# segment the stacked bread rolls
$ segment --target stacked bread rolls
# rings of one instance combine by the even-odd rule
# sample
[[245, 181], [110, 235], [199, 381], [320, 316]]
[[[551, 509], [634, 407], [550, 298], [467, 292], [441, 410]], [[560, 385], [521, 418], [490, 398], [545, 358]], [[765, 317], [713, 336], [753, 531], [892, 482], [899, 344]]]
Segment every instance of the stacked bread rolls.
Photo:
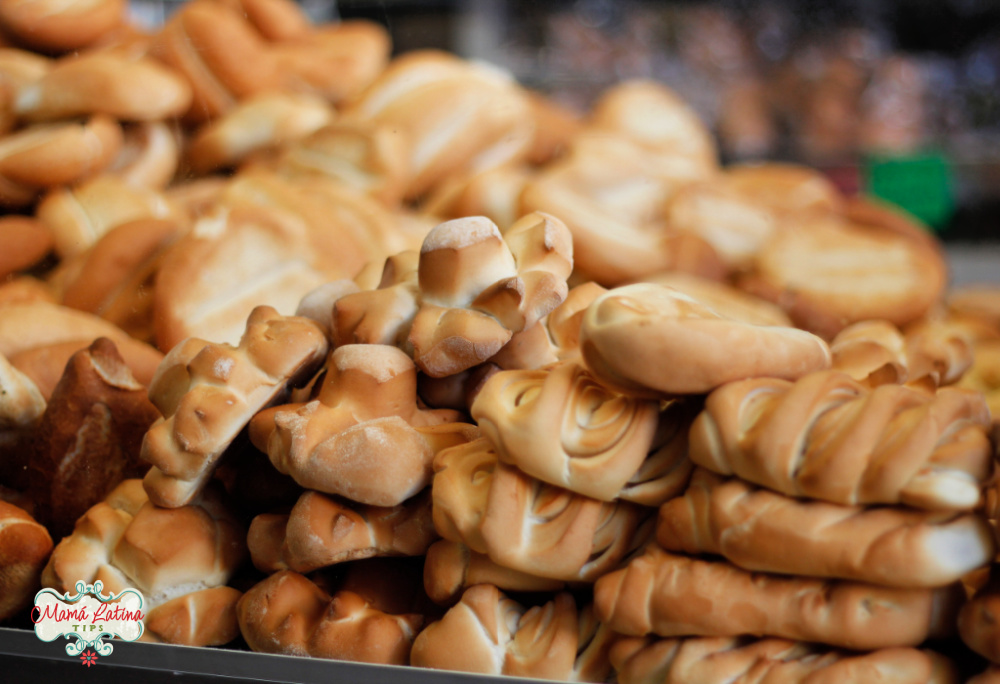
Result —
[[[386, 31], [366, 21], [315, 26], [288, 0], [190, 0], [153, 34], [126, 25], [119, 2], [63, 2], [27, 19], [22, 4], [0, 2], [0, 32], [16, 47], [0, 48], [0, 204], [16, 214], [0, 217], [0, 490], [3, 501], [0, 578], [9, 595], [0, 617], [17, 619], [37, 584], [67, 591], [78, 579], [141, 589], [150, 600], [146, 638], [171, 643], [218, 646], [241, 636], [254, 651], [574, 681], [662, 682], [819, 681], [953, 682], [1000, 660], [993, 605], [997, 593], [995, 443], [989, 393], [1000, 387], [991, 350], [1000, 340], [1000, 293], [946, 292], [947, 265], [937, 241], [900, 212], [841, 194], [821, 173], [789, 164], [719, 167], [712, 136], [689, 107], [662, 84], [645, 81], [615, 85], [585, 114], [571, 113], [496, 69], [432, 50], [393, 57]], [[101, 5], [83, 31], [67, 32], [85, 5]]]

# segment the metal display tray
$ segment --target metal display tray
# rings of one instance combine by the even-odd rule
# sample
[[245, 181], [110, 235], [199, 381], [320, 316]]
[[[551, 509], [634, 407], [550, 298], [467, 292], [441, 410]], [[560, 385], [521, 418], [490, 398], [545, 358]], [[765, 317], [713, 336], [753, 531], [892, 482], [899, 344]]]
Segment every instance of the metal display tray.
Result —
[[264, 654], [220, 648], [207, 648], [114, 641], [114, 652], [88, 668], [65, 652], [65, 641], [41, 642], [32, 630], [0, 627], [0, 682], [7, 684], [42, 684], [87, 682], [153, 684], [169, 683], [200, 684], [221, 684], [225, 682], [283, 682], [299, 684], [536, 684], [541, 680], [448, 672], [409, 667], [376, 665], [298, 657]]

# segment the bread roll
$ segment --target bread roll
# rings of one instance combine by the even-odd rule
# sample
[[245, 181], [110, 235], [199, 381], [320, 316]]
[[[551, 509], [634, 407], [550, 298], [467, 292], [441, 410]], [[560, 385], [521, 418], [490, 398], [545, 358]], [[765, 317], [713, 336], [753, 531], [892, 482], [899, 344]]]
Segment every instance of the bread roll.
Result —
[[73, 341], [86, 340], [84, 347], [98, 337], [107, 337], [119, 345], [139, 344], [114, 325], [94, 315], [45, 301], [13, 302], [0, 307], [0, 353], [11, 358], [25, 351], [44, 346]]
[[652, 633], [662, 636], [702, 635], [707, 636], [770, 636], [823, 643], [853, 650], [861, 650], [918, 645], [927, 639], [951, 634], [962, 591], [958, 584], [937, 590], [891, 588], [852, 582], [753, 574], [723, 562], [698, 560], [666, 552], [652, 545], [625, 568], [603, 576], [595, 585], [595, 605], [598, 617], [616, 631], [628, 635], [641, 636]]
[[349, 591], [340, 591], [331, 596], [304, 576], [291, 571], [281, 571], [260, 582], [244, 595], [237, 607], [241, 631], [252, 651], [394, 665], [408, 664], [411, 645], [423, 622], [422, 616], [414, 614], [390, 615], [375, 608], [361, 596]]
[[899, 503], [931, 510], [971, 510], [981, 502], [981, 485], [992, 472], [991, 447], [986, 432], [990, 418], [981, 394], [946, 387], [931, 395], [891, 383], [868, 391], [841, 371], [827, 371], [808, 375], [794, 383], [778, 379], [762, 378], [731, 383], [713, 392], [691, 430], [690, 458], [697, 464], [724, 475], [733, 475], [788, 495], [813, 498], [848, 505], [875, 503]]
[[4, 246], [4, 250], [0, 255], [0, 280], [5, 280], [10, 276], [37, 263], [50, 252], [54, 244], [53, 237], [50, 230], [42, 223], [26, 217], [6, 216], [0, 219], [0, 241]]
[[318, 326], [307, 319], [281, 316], [270, 307], [262, 306], [252, 311], [239, 347], [193, 340], [177, 347], [165, 358], [149, 389], [150, 398], [164, 416], [151, 427], [142, 444], [142, 458], [153, 465], [143, 481], [151, 499], [158, 506], [179, 507], [193, 500], [211, 476], [218, 459], [254, 414], [279, 396], [288, 386], [307, 379], [320, 363], [327, 350], [327, 343]]
[[608, 501], [616, 499], [622, 488], [637, 471], [651, 449], [659, 412], [657, 402], [635, 399], [604, 390], [581, 365], [568, 361], [539, 371], [501, 371], [486, 380], [471, 407], [471, 415], [494, 446], [501, 460], [540, 480], [592, 498]]
[[48, 531], [25, 511], [10, 503], [0, 500], [0, 620], [6, 620], [16, 615], [29, 605], [40, 585], [40, 576], [51, 552], [53, 543]]
[[645, 283], [638, 283], [611, 290], [594, 301], [587, 310], [581, 325], [580, 343], [585, 363], [598, 381], [622, 392], [645, 397], [667, 397], [683, 394], [702, 394], [733, 380], [763, 376], [795, 379], [811, 372], [827, 368], [831, 362], [829, 348], [821, 339], [804, 331], [787, 328], [753, 325], [723, 316], [697, 300], [665, 286]]
[[98, 338], [89, 348], [77, 352], [70, 358], [41, 418], [29, 461], [29, 493], [37, 505], [36, 512], [40, 520], [58, 538], [70, 533], [75, 521], [123, 480], [141, 476], [148, 468], [138, 456], [143, 436], [151, 424], [159, 418], [159, 413], [146, 397], [146, 388], [135, 380], [114, 344], [106, 338]]
[[410, 198], [419, 197], [450, 174], [485, 170], [524, 157], [531, 142], [533, 125], [526, 95], [509, 75], [495, 68], [462, 60], [442, 52], [424, 50], [411, 52], [392, 61], [345, 113], [348, 118], [374, 121], [383, 125], [399, 128], [412, 141], [410, 163], [411, 176], [406, 195]]
[[721, 555], [742, 569], [783, 574], [846, 579], [895, 587], [931, 587], [948, 585], [989, 562], [996, 552], [992, 530], [983, 516], [969, 514], [935, 513], [885, 507], [866, 508], [795, 499], [753, 486], [735, 478], [725, 479], [699, 468], [685, 494], [662, 505], [656, 539], [664, 549], [683, 553]]
[[103, 114], [126, 121], [154, 121], [178, 116], [187, 110], [191, 103], [191, 88], [179, 75], [154, 60], [145, 57], [133, 58], [111, 51], [96, 51], [56, 61], [42, 78], [19, 89], [13, 108], [20, 118], [35, 121], [47, 121], [91, 114]]
[[1000, 571], [995, 563], [990, 570], [988, 581], [963, 605], [958, 617], [958, 631], [965, 644], [974, 651], [994, 663], [1000, 663], [1000, 630], [997, 617], [1000, 612]]
[[569, 593], [561, 593], [545, 605], [527, 609], [500, 593], [494, 585], [481, 584], [467, 590], [458, 604], [450, 609], [443, 619], [427, 626], [414, 642], [410, 664], [420, 667], [495, 675], [504, 675], [566, 681], [603, 682], [611, 670], [606, 654], [612, 638], [609, 630], [594, 621], [589, 606], [579, 613]]
[[469, 441], [477, 432], [473, 426], [457, 422], [462, 416], [451, 410], [423, 410], [417, 407], [416, 367], [402, 351], [386, 345], [345, 345], [337, 348], [330, 356], [317, 398], [309, 403], [274, 407], [255, 416], [251, 424], [251, 438], [258, 449], [266, 452], [277, 469], [292, 476], [301, 486], [375, 506], [396, 506], [429, 485], [432, 477], [431, 461], [439, 450]]
[[669, 272], [646, 277], [644, 281], [673, 288], [700, 302], [723, 316], [753, 325], [792, 327], [791, 320], [778, 306], [721, 282], [682, 272]]
[[342, 502], [313, 491], [308, 491], [302, 494], [290, 513], [279, 521], [274, 514], [264, 514], [256, 517], [250, 528], [248, 543], [256, 568], [266, 572], [289, 569], [304, 573], [339, 563], [378, 556], [421, 556], [437, 537], [432, 521], [430, 491], [422, 493], [394, 507], [357, 506], [349, 507]]
[[852, 653], [826, 649], [820, 646], [780, 639], [744, 639], [719, 637], [654, 640], [631, 638], [620, 640], [611, 648], [611, 659], [621, 684], [749, 684], [754, 681], [772, 684], [824, 684], [877, 681], [898, 684], [957, 684], [958, 676], [953, 665], [944, 657], [932, 651], [909, 648], [888, 648], [866, 653]]
[[145, 496], [141, 480], [126, 480], [80, 518], [73, 532], [56, 547], [43, 573], [43, 584], [61, 592], [70, 590], [78, 580], [90, 583], [101, 579], [107, 593], [115, 594], [131, 587], [138, 589], [144, 596], [145, 629], [142, 640], [205, 646], [226, 644], [238, 635], [234, 606], [241, 593], [225, 585], [246, 556], [245, 533], [216, 491], [210, 491], [193, 504], [182, 508], [166, 509], [153, 506]]
[[125, 0], [6, 0], [0, 3], [0, 25], [19, 42], [44, 51], [66, 52], [90, 46], [124, 23], [127, 9]]
[[435, 474], [433, 486], [435, 528], [445, 539], [463, 543], [473, 550], [487, 555], [499, 565], [540, 577], [570, 581], [592, 581], [617, 564], [634, 548], [633, 543], [645, 515], [644, 509], [625, 502], [604, 503], [539, 481], [498, 460], [487, 439], [481, 438], [467, 444], [447, 449], [437, 455], [434, 462]]
[[246, 99], [218, 119], [203, 126], [191, 141], [187, 154], [194, 170], [203, 174], [220, 168], [234, 166], [256, 151], [277, 148], [307, 136], [330, 122], [335, 112], [321, 99], [308, 95], [281, 93], [260, 93]]
[[178, 138], [167, 123], [158, 121], [136, 123], [125, 128], [123, 145], [122, 149], [108, 169], [109, 173], [116, 175], [129, 184], [159, 189], [164, 189], [173, 179], [179, 164], [180, 151]]

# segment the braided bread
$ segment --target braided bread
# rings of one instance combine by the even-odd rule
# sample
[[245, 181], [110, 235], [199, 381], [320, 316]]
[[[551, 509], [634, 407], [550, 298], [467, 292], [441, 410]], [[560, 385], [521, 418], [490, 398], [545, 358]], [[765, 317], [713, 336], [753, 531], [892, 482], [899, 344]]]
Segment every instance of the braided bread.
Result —
[[992, 471], [992, 450], [986, 432], [991, 419], [982, 394], [947, 387], [931, 395], [891, 383], [869, 391], [841, 371], [826, 371], [809, 375], [794, 383], [772, 378], [759, 378], [728, 384], [713, 392], [691, 430], [690, 460], [721, 475], [732, 474], [790, 496], [803, 496], [849, 505], [872, 503], [898, 503], [935, 510], [971, 510], [981, 501], [981, 486]]

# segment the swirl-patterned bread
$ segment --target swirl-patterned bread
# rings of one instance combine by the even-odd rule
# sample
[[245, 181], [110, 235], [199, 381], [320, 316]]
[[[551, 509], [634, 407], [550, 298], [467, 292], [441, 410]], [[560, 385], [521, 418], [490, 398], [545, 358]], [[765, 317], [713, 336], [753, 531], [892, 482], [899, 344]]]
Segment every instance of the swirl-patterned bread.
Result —
[[821, 643], [856, 650], [918, 645], [930, 638], [947, 636], [952, 632], [962, 592], [959, 584], [939, 589], [908, 589], [884, 587], [854, 582], [754, 574], [725, 562], [700, 560], [669, 553], [653, 545], [623, 568], [606, 574], [597, 581], [594, 595], [598, 618], [623, 635], [643, 636], [651, 633], [663, 636], [737, 636], [741, 635], [770, 636]]
[[592, 379], [586, 369], [577, 363], [567, 362], [543, 370], [531, 371], [500, 371], [485, 382], [471, 407], [471, 415], [494, 446], [501, 460], [540, 480], [592, 498], [608, 501], [614, 500], [645, 459], [652, 445], [659, 412], [657, 402], [632, 398], [609, 391]]
[[435, 476], [433, 486], [435, 527], [444, 539], [463, 543], [474, 551], [486, 554], [499, 565], [541, 577], [571, 581], [593, 581], [618, 563], [632, 550], [634, 539], [648, 509], [625, 502], [601, 502], [537, 480], [498, 460], [489, 440], [482, 438], [440, 452], [434, 460]]
[[736, 478], [726, 479], [699, 468], [685, 494], [661, 506], [656, 540], [665, 549], [682, 553], [721, 555], [742, 569], [784, 574], [846, 579], [895, 587], [936, 587], [956, 582], [969, 572], [989, 563], [996, 551], [992, 530], [984, 517], [973, 514], [939, 513], [887, 507], [866, 508], [795, 499], [747, 484]]
[[190, 505], [174, 509], [158, 508], [147, 499], [140, 479], [123, 482], [79, 519], [73, 532], [56, 547], [42, 577], [43, 585], [63, 592], [71, 590], [77, 581], [92, 583], [100, 579], [108, 593], [115, 594], [129, 587], [139, 588], [144, 597], [145, 629], [143, 639], [186, 645], [221, 645], [235, 639], [238, 633], [235, 608], [241, 592], [225, 585], [246, 556], [245, 531], [217, 493], [211, 489]]
[[307, 403], [274, 407], [255, 416], [251, 422], [251, 440], [268, 455], [278, 471], [291, 475], [301, 486], [327, 493], [342, 495], [356, 502], [378, 506], [396, 506], [429, 485], [433, 474], [431, 463], [437, 451], [469, 440], [476, 433], [474, 426], [456, 422], [462, 417], [455, 410], [424, 410], [417, 406], [417, 370], [410, 358], [397, 348], [385, 345], [344, 345], [331, 352], [317, 398]]
[[240, 629], [252, 651], [394, 665], [408, 664], [412, 642], [423, 623], [423, 616], [414, 614], [390, 615], [372, 606], [368, 600], [351, 591], [339, 591], [332, 596], [301, 574], [285, 570], [272, 575], [246, 592], [237, 605]]
[[161, 506], [179, 507], [192, 500], [211, 476], [218, 459], [255, 413], [265, 407], [289, 387], [310, 377], [327, 353], [327, 342], [320, 328], [307, 318], [281, 316], [270, 307], [263, 306], [253, 309], [239, 347], [211, 343], [193, 338], [174, 348], [165, 358], [149, 390], [150, 398], [164, 416], [151, 427], [143, 442], [142, 457], [154, 466], [145, 476], [145, 485], [152, 501]]
[[302, 494], [289, 514], [260, 514], [253, 520], [248, 535], [248, 544], [255, 567], [266, 572], [288, 569], [303, 573], [339, 563], [378, 556], [422, 556], [437, 536], [432, 519], [430, 490], [394, 507], [350, 506], [317, 492], [307, 491]]
[[691, 428], [690, 458], [693, 462], [717, 473], [739, 477], [790, 496], [814, 498], [841, 504], [898, 503], [933, 510], [972, 510], [981, 500], [981, 487], [992, 472], [992, 449], [987, 433], [991, 418], [981, 393], [944, 387], [932, 395], [892, 383], [868, 390], [842, 372], [826, 371], [806, 376], [795, 383], [773, 378], [759, 378], [727, 384], [709, 395], [704, 411]]
[[548, 603], [528, 609], [508, 598], [493, 585], [481, 584], [467, 589], [459, 603], [450, 609], [440, 621], [428, 625], [414, 641], [410, 664], [420, 667], [495, 675], [538, 678], [562, 681], [603, 682], [611, 671], [607, 653], [614, 638], [609, 629], [594, 620], [591, 605], [579, 611], [570, 593], [561, 593]]
[[754, 325], [723, 316], [697, 300], [669, 287], [650, 283], [638, 283], [611, 290], [594, 301], [585, 313], [580, 331], [580, 345], [585, 363], [597, 380], [624, 393], [654, 398], [706, 393], [728, 382], [760, 376], [793, 379], [830, 366], [830, 352], [825, 342], [812, 334], [791, 328]]
[[909, 648], [888, 648], [866, 653], [841, 652], [816, 645], [779, 639], [760, 639], [715, 637], [658, 640], [627, 638], [615, 643], [609, 654], [620, 684], [796, 684], [834, 684], [838, 682], [884, 682], [888, 684], [958, 684], [958, 675], [952, 663], [934, 651]]

